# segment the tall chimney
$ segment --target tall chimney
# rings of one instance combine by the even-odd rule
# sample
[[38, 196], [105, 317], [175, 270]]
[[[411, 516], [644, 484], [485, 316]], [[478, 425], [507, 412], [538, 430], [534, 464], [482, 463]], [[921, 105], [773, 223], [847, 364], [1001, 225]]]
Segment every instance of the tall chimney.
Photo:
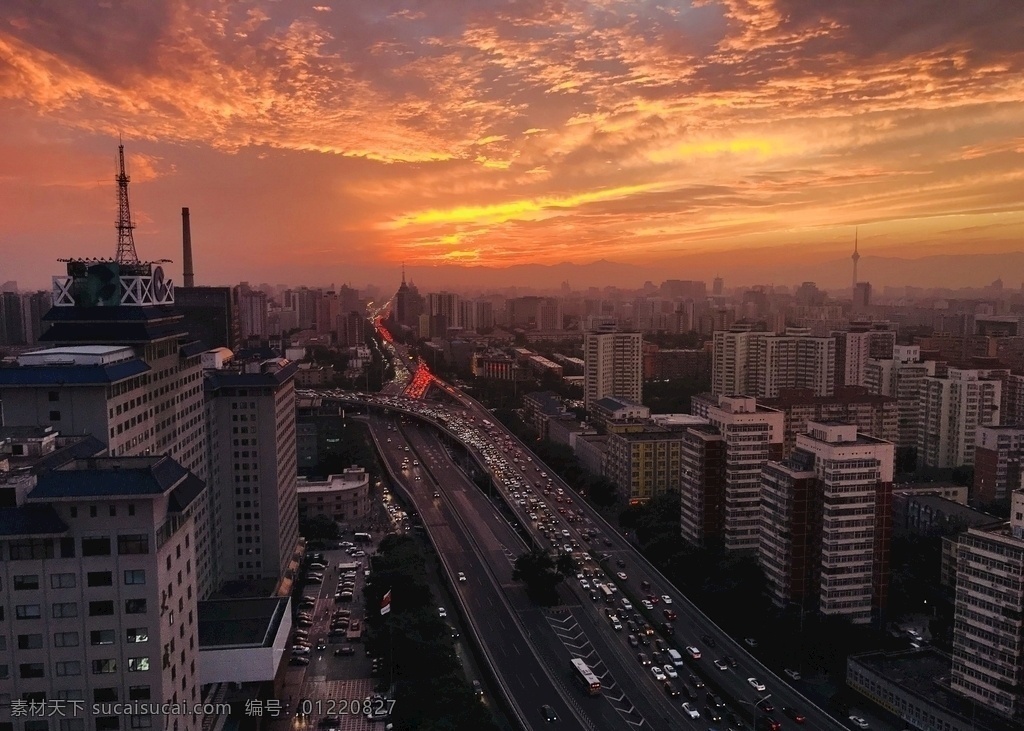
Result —
[[189, 208], [183, 206], [182, 210], [183, 232], [183, 286], [189, 288], [194, 287], [194, 278], [192, 248], [191, 239], [189, 213]]

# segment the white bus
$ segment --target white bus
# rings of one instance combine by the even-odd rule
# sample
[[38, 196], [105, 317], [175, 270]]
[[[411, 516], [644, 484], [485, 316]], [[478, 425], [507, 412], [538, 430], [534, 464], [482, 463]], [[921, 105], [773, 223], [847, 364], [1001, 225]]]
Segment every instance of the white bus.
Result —
[[572, 661], [572, 674], [577, 683], [590, 695], [598, 695], [601, 691], [601, 686], [600, 681], [593, 673], [583, 660], [575, 657]]
[[610, 605], [614, 604], [614, 593], [612, 589], [606, 584], [601, 584], [600, 586], [601, 594], [604, 600], [605, 604]]

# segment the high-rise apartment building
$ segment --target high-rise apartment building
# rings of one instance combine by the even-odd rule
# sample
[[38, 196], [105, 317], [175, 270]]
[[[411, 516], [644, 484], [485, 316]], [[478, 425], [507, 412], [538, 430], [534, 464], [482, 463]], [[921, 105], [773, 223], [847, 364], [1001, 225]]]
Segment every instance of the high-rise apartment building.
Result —
[[677, 432], [655, 427], [648, 427], [640, 431], [609, 434], [605, 468], [607, 476], [618, 485], [623, 495], [632, 504], [644, 503], [679, 487], [680, 469], [681, 435]]
[[921, 466], [935, 468], [951, 468], [974, 464], [976, 429], [983, 425], [999, 425], [1000, 419], [1001, 381], [988, 377], [989, 372], [984, 370], [949, 368], [947, 377], [925, 377], [923, 384], [920, 405], [920, 428], [918, 434], [918, 459]]
[[224, 354], [206, 353], [205, 360], [206, 417], [209, 422], [211, 482], [218, 487], [220, 567], [222, 580], [278, 579], [284, 574], [298, 543], [295, 375], [298, 364], [280, 359], [235, 365]]
[[[427, 297], [427, 314], [432, 318], [444, 317], [445, 329], [462, 327], [460, 304], [461, 299], [458, 294], [446, 292], [429, 293]], [[438, 335], [444, 335], [443, 331]]]
[[[760, 473], [767, 461], [781, 459], [783, 446], [784, 414], [780, 411], [763, 406], [752, 397], [730, 396], [696, 396], [692, 401], [692, 415], [706, 418], [709, 424], [718, 430], [725, 441], [722, 522], [724, 548], [730, 551], [756, 551], [759, 543], [760, 523]], [[685, 492], [696, 490], [695, 486], [687, 484], [681, 489]]]
[[623, 398], [636, 403], [642, 403], [642, 335], [638, 332], [586, 332], [584, 338], [584, 407], [589, 410], [594, 402], [607, 396]]
[[868, 623], [885, 607], [888, 588], [892, 513], [891, 502], [894, 467], [894, 444], [858, 433], [856, 426], [834, 422], [810, 422], [807, 434], [798, 435], [796, 448], [788, 461], [767, 464], [762, 477], [762, 521], [758, 557], [765, 571], [773, 601], [779, 606], [812, 598], [821, 614], [847, 617], [852, 623]]
[[919, 346], [896, 345], [893, 349], [893, 357], [889, 359], [869, 359], [865, 369], [865, 385], [870, 392], [895, 398], [898, 405], [898, 432], [894, 441], [899, 451], [913, 455], [917, 452], [921, 422], [922, 394], [926, 378], [936, 375], [936, 363], [932, 361], [921, 361], [921, 350]]
[[758, 380], [755, 395], [760, 398], [775, 398], [782, 389], [805, 388], [820, 396], [831, 396], [835, 390], [836, 340], [832, 337], [813, 337], [807, 328], [787, 328], [785, 335], [770, 335], [758, 340]]
[[785, 420], [784, 443], [784, 454], [789, 455], [795, 447], [797, 435], [807, 432], [809, 422], [834, 421], [856, 425], [859, 432], [894, 443], [898, 436], [899, 420], [899, 404], [895, 398], [870, 393], [864, 388], [851, 386], [837, 388], [834, 396], [816, 396], [808, 389], [784, 390], [778, 398], [760, 399], [759, 403], [783, 412]]
[[[0, 613], [7, 628], [0, 646], [0, 688], [8, 701], [0, 706], [0, 723], [9, 728], [23, 716], [25, 728], [98, 729], [156, 728], [180, 731], [198, 731], [203, 725], [203, 713], [192, 713], [193, 704], [200, 704], [195, 509], [207, 488], [199, 478], [168, 457], [95, 457], [54, 461], [54, 453], [37, 455], [37, 463], [48, 463], [34, 475], [34, 486], [16, 496], [15, 505], [4, 509], [0, 537]], [[147, 712], [164, 704], [181, 704], [179, 713]], [[43, 718], [29, 707], [33, 703], [48, 710]], [[49, 713], [59, 705], [63, 713]]]
[[972, 498], [983, 503], [1007, 499], [1015, 491], [1023, 487], [1022, 482], [1021, 462], [1024, 455], [1024, 426], [1008, 426], [982, 425], [977, 428], [974, 464], [974, 476]]
[[710, 425], [693, 425], [680, 432], [681, 443], [680, 454], [680, 523], [682, 539], [693, 546], [707, 547], [722, 541], [724, 518], [726, 441], [717, 428]]
[[952, 668], [950, 684], [955, 691], [1012, 719], [1024, 724], [1024, 593], [1021, 586], [1024, 573], [1024, 490], [1012, 493], [1010, 521], [993, 528], [973, 527], [960, 535], [956, 548], [956, 585]]
[[759, 341], [769, 333], [752, 331], [749, 327], [740, 325], [727, 330], [714, 331], [712, 359], [712, 393], [716, 395], [736, 395], [753, 394], [756, 388], [757, 376], [756, 357]]
[[882, 322], [852, 322], [845, 330], [834, 330], [829, 334], [836, 339], [837, 348], [836, 363], [836, 387], [844, 385], [861, 386], [866, 385], [868, 365], [871, 360], [893, 360], [897, 333], [890, 322]]
[[780, 335], [752, 330], [750, 324], [739, 324], [726, 331], [714, 332], [712, 371], [712, 393], [719, 395], [745, 395], [767, 398], [777, 397], [783, 389], [805, 388], [820, 396], [833, 395], [835, 387], [836, 340], [832, 337], [813, 337], [807, 328], [788, 328], [785, 334]]

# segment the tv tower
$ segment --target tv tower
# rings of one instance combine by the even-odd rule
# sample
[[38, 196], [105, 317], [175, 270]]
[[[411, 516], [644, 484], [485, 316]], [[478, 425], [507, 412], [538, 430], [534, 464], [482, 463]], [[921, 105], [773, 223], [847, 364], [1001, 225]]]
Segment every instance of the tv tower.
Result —
[[858, 251], [858, 229], [855, 229], [855, 248], [851, 258], [853, 262], [853, 268], [852, 291], [853, 289], [855, 292], [858, 281], [858, 272], [857, 272], [860, 255]]
[[115, 260], [118, 264], [139, 264], [132, 232], [134, 225], [131, 220], [128, 196], [128, 183], [130, 179], [126, 174], [124, 156], [124, 145], [119, 143], [119, 172], [116, 179], [118, 190], [118, 219], [115, 225], [118, 232], [118, 242]]

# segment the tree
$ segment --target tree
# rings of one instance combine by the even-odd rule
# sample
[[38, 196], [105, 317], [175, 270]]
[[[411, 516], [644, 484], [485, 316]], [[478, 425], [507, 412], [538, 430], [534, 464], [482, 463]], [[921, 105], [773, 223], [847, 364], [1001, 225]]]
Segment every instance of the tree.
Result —
[[331, 519], [324, 515], [316, 515], [309, 519], [300, 522], [299, 530], [300, 534], [308, 540], [333, 540], [338, 538], [339, 534], [337, 524]]
[[557, 566], [548, 553], [540, 549], [535, 549], [516, 558], [512, 579], [522, 582], [532, 600], [541, 605], [549, 606], [558, 603], [557, 587], [563, 580], [565, 565], [561, 563]]

